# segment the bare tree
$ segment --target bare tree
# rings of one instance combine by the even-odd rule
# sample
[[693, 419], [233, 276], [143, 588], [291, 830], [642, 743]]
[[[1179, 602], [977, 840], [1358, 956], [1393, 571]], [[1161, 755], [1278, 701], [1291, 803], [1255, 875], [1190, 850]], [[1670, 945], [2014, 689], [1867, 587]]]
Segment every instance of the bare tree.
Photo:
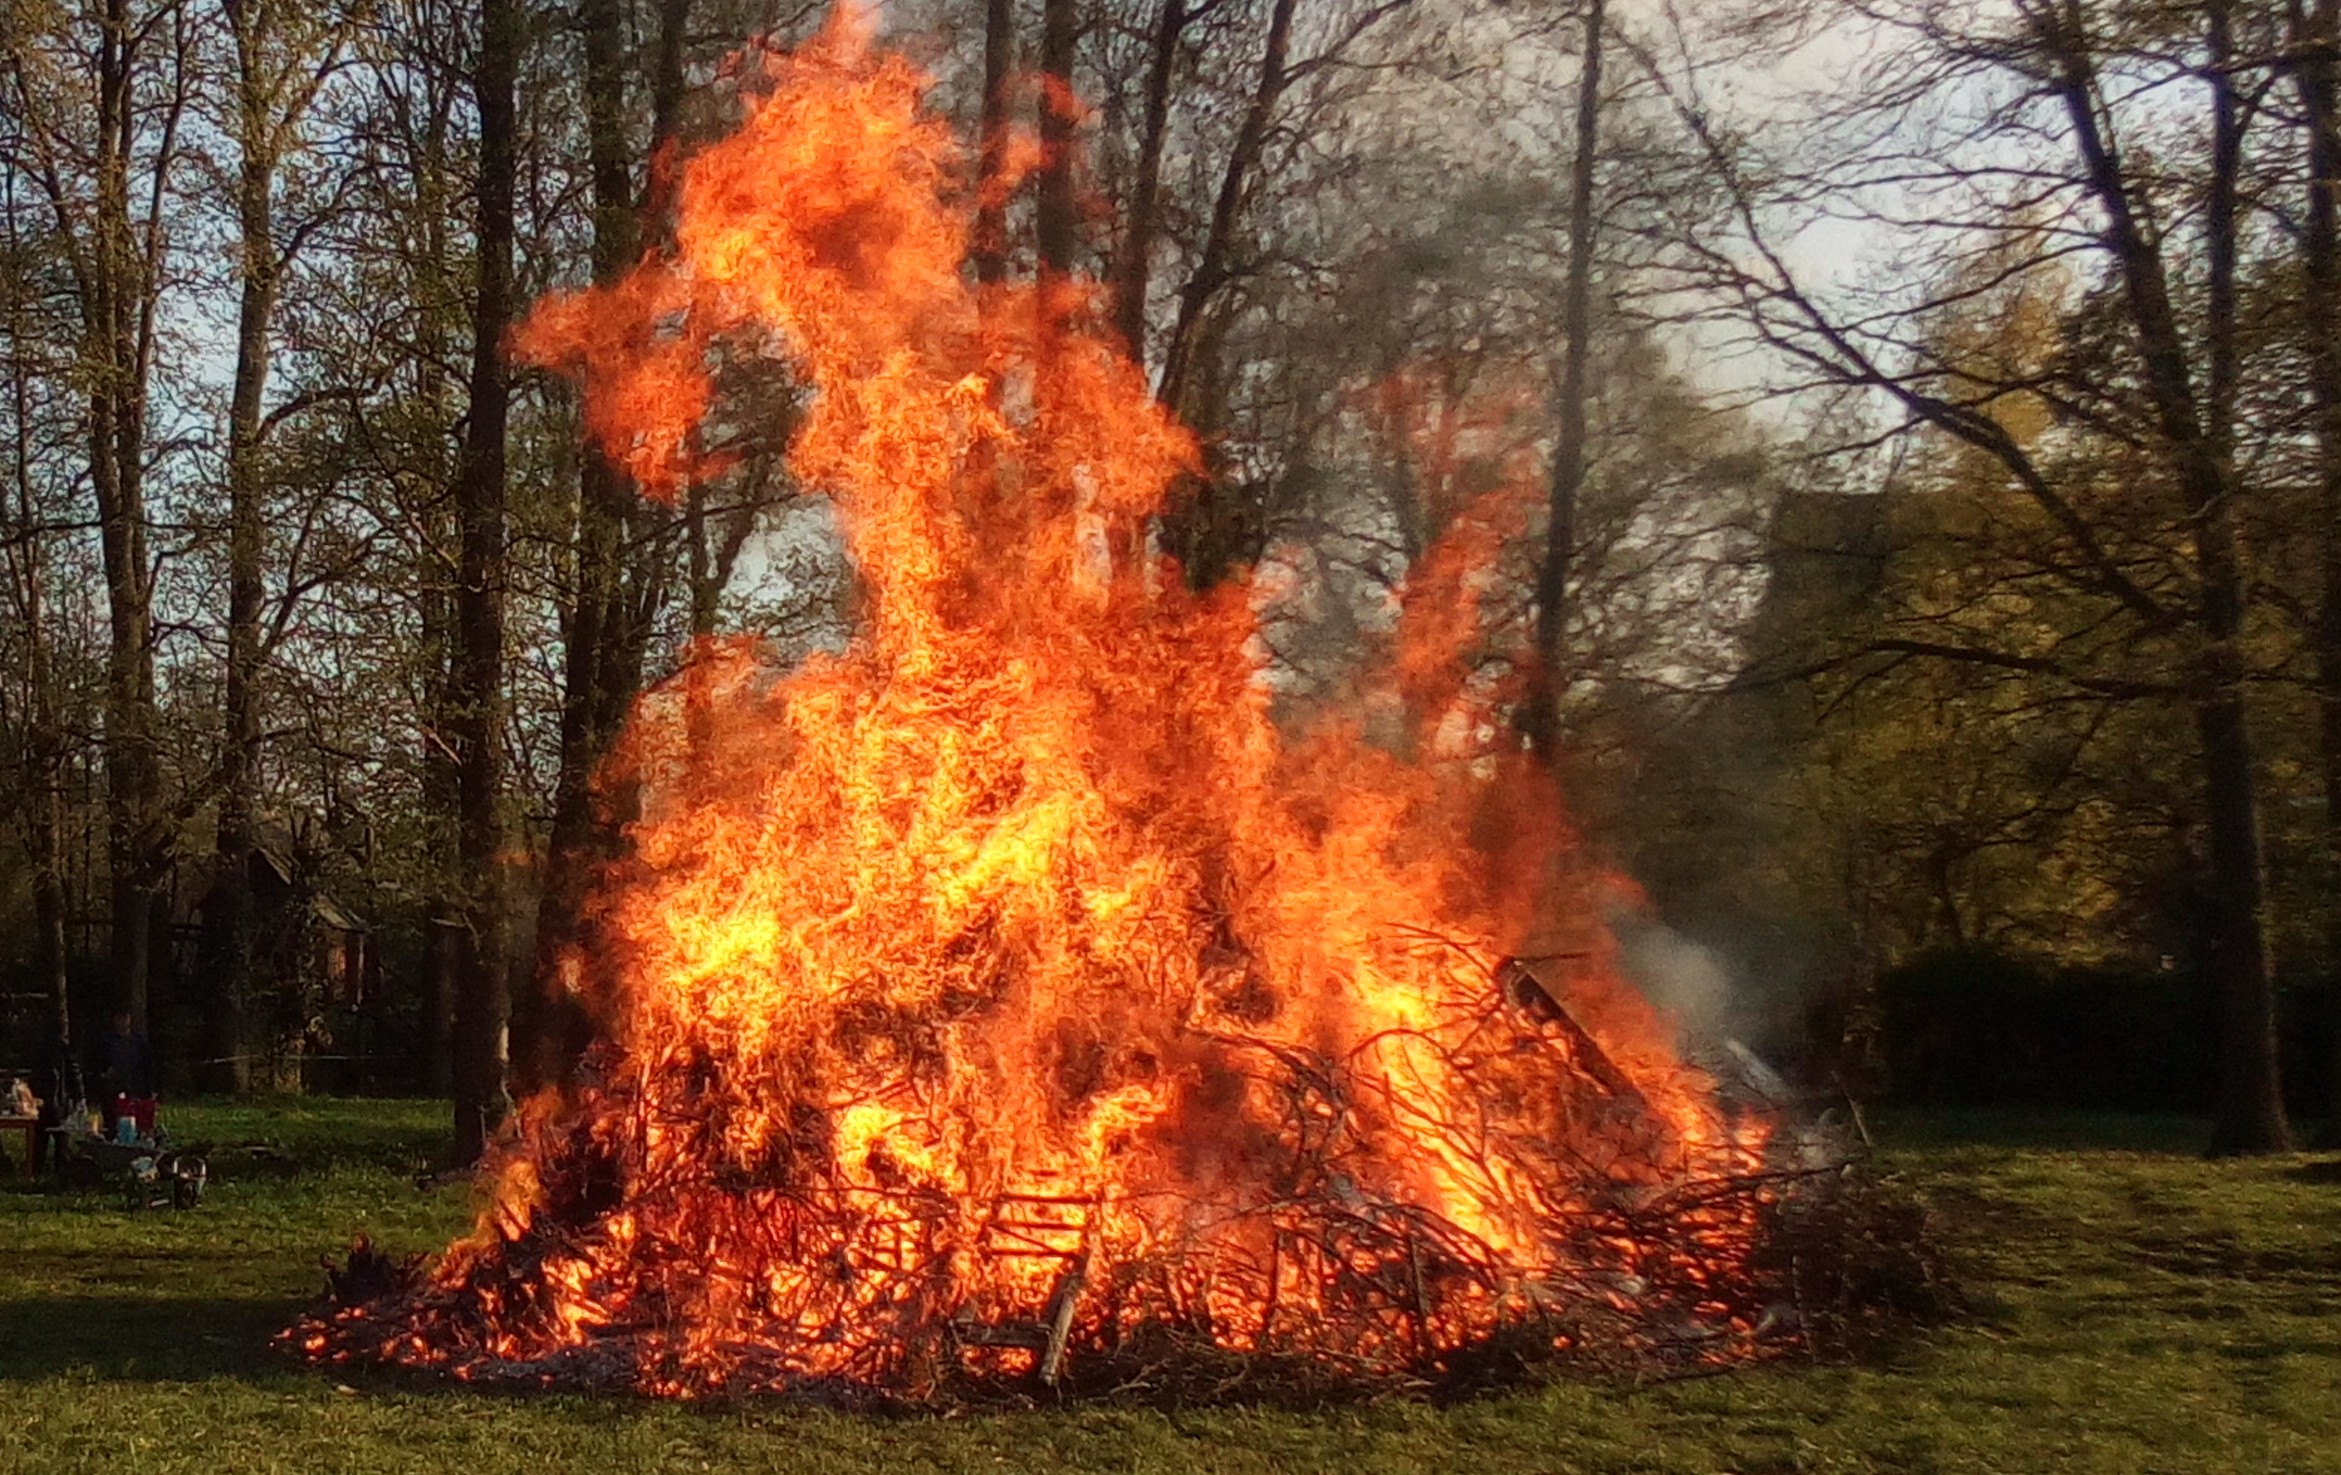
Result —
[[509, 1000], [504, 952], [506, 926], [502, 820], [507, 461], [510, 384], [503, 343], [514, 317], [513, 259], [517, 173], [516, 80], [523, 42], [521, 0], [483, 0], [472, 84], [480, 131], [480, 158], [474, 196], [477, 263], [468, 419], [457, 491], [461, 554], [454, 604], [457, 642], [449, 687], [459, 809], [458, 844], [465, 904], [454, 1018], [455, 1160], [476, 1160], [504, 1110]]
[[[2341, 90], [2335, 72], [2341, 65], [2341, 4], [2333, 0], [2289, 0], [2287, 17], [2293, 72], [2306, 139], [2306, 183], [2300, 242], [2312, 433], [2314, 439], [2319, 587], [2315, 622], [2318, 752], [2328, 850], [2341, 857]], [[2327, 1132], [2341, 1141], [2341, 1016], [2336, 1017], [2331, 1047], [2334, 1070]], [[2325, 941], [2329, 961], [2341, 948], [2341, 919]]]
[[[515, 1004], [515, 1070], [524, 1088], [561, 1079], [584, 1044], [586, 1025], [560, 975], [578, 946], [585, 897], [598, 868], [614, 853], [620, 812], [598, 812], [593, 786], [641, 687], [654, 621], [669, 584], [671, 531], [662, 509], [646, 509], [631, 479], [594, 444], [583, 447], [575, 517], [575, 597], [562, 613], [564, 661], [559, 760], [531, 987]], [[656, 161], [675, 144], [684, 42], [692, 10], [690, 0], [665, 0], [656, 13], [648, 141], [639, 159], [634, 148], [626, 8], [619, 0], [589, 0], [580, 13], [585, 55], [585, 114], [593, 224], [591, 267], [596, 284], [612, 284], [635, 266], [645, 241], [644, 220], [660, 225], [658, 203], [648, 195]]]
[[1601, 71], [1605, 24], [1604, 0], [1588, 0], [1584, 9], [1574, 144], [1569, 185], [1567, 261], [1562, 324], [1562, 369], [1556, 409], [1557, 427], [1548, 475], [1549, 488], [1544, 551], [1537, 574], [1534, 657], [1524, 704], [1525, 728], [1535, 751], [1549, 762], [1555, 757], [1560, 729], [1559, 703], [1566, 684], [1562, 669], [1572, 566], [1575, 558], [1578, 502], [1586, 474], [1590, 303], [1596, 219], [1596, 156], [1600, 139]]
[[1006, 169], [1016, 51], [1014, 0], [986, 0], [979, 125], [983, 198], [976, 217], [973, 256], [978, 281], [991, 285], [1005, 280], [1009, 255], [1006, 195], [1000, 184]]
[[235, 339], [236, 357], [228, 418], [229, 598], [214, 897], [224, 912], [222, 970], [215, 984], [216, 1051], [227, 1064], [224, 1082], [239, 1093], [249, 1085], [244, 1016], [254, 984], [254, 913], [249, 874], [256, 840], [256, 772], [262, 740], [267, 455], [270, 436], [285, 416], [266, 411], [278, 299], [285, 270], [320, 223], [316, 211], [305, 212], [287, 232], [279, 223], [280, 175], [287, 156], [303, 146], [317, 93], [341, 63], [347, 22], [283, 0], [226, 0], [231, 60], [225, 130], [234, 142], [236, 171], [229, 186], [236, 223], [240, 287]]
[[146, 491], [152, 399], [174, 194], [185, 151], [182, 129], [195, 89], [195, 21], [179, 0], [141, 7], [136, 0], [103, 0], [91, 13], [44, 16], [27, 6], [11, 16], [5, 57], [19, 166], [45, 196], [72, 275], [80, 319], [79, 374], [83, 382], [88, 471], [100, 530], [110, 629], [105, 713], [113, 966], [126, 1005], [142, 1022], [147, 1012], [153, 928], [175, 834], [164, 800], [156, 687], [156, 565]]
[[13, 159], [0, 159], [0, 292], [5, 292], [9, 442], [9, 499], [0, 528], [0, 563], [8, 575], [8, 603], [21, 645], [17, 754], [26, 806], [25, 827], [32, 882], [36, 962], [41, 983], [49, 996], [49, 1033], [70, 1048], [72, 1021], [68, 989], [66, 794], [69, 737], [51, 656], [50, 547], [54, 540], [50, 514], [35, 486], [42, 439], [36, 380], [53, 376], [55, 365], [42, 362], [36, 346], [45, 333], [39, 306], [42, 254], [25, 228], [17, 192], [20, 181]]
[[[2216, 1150], [2277, 1151], [2289, 1142], [2278, 1075], [2265, 875], [2244, 654], [2249, 575], [2240, 533], [2251, 494], [2238, 470], [2235, 428], [2241, 325], [2237, 306], [2238, 194], [2253, 100], [2245, 98], [2230, 6], [2217, 0], [2167, 15], [2125, 16], [2115, 8], [2026, 0], [1999, 23], [1926, 0], [1864, 11], [1891, 33], [1858, 103], [1833, 116], [1832, 162], [1777, 174], [1781, 208], [1753, 183], [1749, 144], [1707, 109], [1692, 71], [1671, 78], [1681, 118], [1732, 197], [1733, 229], [1690, 245], [1686, 281], [1714, 295], [1810, 385], [1878, 395], [1900, 418], [1888, 435], [1918, 427], [1990, 460], [2040, 515], [2038, 573], [2096, 600], [2124, 636], [2080, 642], [2057, 654], [1997, 648], [1961, 625], [1869, 642], [1874, 658], [1956, 660], [2059, 677], [2100, 697], [2164, 701], [2194, 725], [2208, 872], [2207, 961], [2225, 1014]], [[1927, 300], [1894, 308], [1835, 306], [1796, 269], [1775, 239], [1791, 196], [1818, 188], [1839, 211], [1865, 201], [1880, 226], [1972, 253], [1974, 272], [1942, 276]], [[1993, 287], [2051, 263], [2094, 266], [2088, 311], [2112, 328], [2106, 350], [1999, 373], [1948, 359], [1921, 329]], [[2201, 202], [2191, 240], [2164, 220], [2172, 178], [2120, 135], [2130, 70], [2161, 69], [2198, 86], [2199, 165], [2184, 186]], [[2080, 438], [2139, 457], [2164, 501], [2159, 525], [2141, 529], [2138, 507], [2092, 496], [2087, 462], [2010, 429], [2012, 407], [2042, 401]], [[1998, 101], [1974, 134], [1902, 126], [1964, 86]], [[2169, 670], [2106, 669], [2164, 649], [2176, 656]], [[2068, 151], [2061, 168], [2035, 164], [2044, 132]], [[2182, 305], [2178, 253], [2192, 249], [2187, 275], [2201, 290]], [[1960, 215], [1951, 199], [1980, 198], [1976, 214]], [[2021, 193], [2025, 208], [2010, 209], [1999, 186]], [[1639, 51], [1651, 76], [1665, 70]]]
[[1152, 263], [1161, 217], [1162, 174], [1168, 138], [1173, 87], [1181, 49], [1192, 13], [1185, 0], [1164, 0], [1153, 30], [1145, 80], [1136, 165], [1125, 210], [1125, 222], [1112, 265], [1115, 323], [1132, 357], [1144, 366], [1147, 356], [1147, 317]]
[[1075, 176], [1078, 159], [1078, 103], [1073, 92], [1074, 67], [1079, 33], [1079, 13], [1075, 0], [1042, 0], [1042, 31], [1039, 58], [1044, 90], [1039, 113], [1039, 138], [1043, 150], [1036, 202], [1034, 237], [1040, 272], [1062, 276], [1073, 270], [1078, 228]]

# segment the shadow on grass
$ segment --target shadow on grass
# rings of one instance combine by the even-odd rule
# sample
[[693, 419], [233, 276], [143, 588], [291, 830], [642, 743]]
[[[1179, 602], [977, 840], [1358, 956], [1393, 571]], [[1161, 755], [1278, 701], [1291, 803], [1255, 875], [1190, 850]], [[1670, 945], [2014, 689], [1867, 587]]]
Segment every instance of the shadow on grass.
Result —
[[296, 1362], [272, 1348], [269, 1340], [301, 1311], [299, 1301], [269, 1298], [235, 1299], [104, 1297], [37, 1297], [0, 1302], [0, 1383], [43, 1381], [78, 1370], [109, 1381], [197, 1381], [214, 1378], [275, 1379], [296, 1370]]
[[[316, 1366], [274, 1340], [314, 1304], [293, 1298], [42, 1297], [0, 1303], [0, 1385], [47, 1385], [84, 1378], [100, 1384], [172, 1384], [227, 1380], [254, 1385], [346, 1384], [341, 1391], [531, 1401], [574, 1395], [589, 1390], [521, 1379], [461, 1381], [429, 1369], [364, 1365]], [[644, 1405], [652, 1400], [624, 1388], [590, 1389], [593, 1402], [619, 1407]], [[706, 1407], [716, 1412], [732, 1405], [714, 1399]]]

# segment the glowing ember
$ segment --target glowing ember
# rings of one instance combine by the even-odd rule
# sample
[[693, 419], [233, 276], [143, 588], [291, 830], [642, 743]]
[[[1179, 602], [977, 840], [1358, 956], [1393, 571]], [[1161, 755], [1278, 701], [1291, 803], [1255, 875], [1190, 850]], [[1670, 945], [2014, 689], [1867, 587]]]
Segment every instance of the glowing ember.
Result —
[[[295, 1330], [310, 1354], [446, 1366], [459, 1373], [620, 1378], [659, 1393], [820, 1385], [919, 1394], [982, 1377], [1100, 1378], [1184, 1348], [1370, 1375], [1429, 1372], [1500, 1333], [1561, 1342], [1615, 1326], [1718, 1350], [1746, 1344], [1753, 1196], [1710, 1191], [1755, 1166], [1760, 1134], [1730, 1125], [1642, 1002], [1612, 978], [1599, 914], [1612, 885], [1574, 859], [1547, 789], [1518, 758], [1417, 740], [1420, 762], [1333, 725], [1293, 740], [1271, 725], [1243, 594], [1199, 600], [1144, 552], [1146, 523], [1193, 455], [1075, 282], [978, 295], [965, 278], [964, 153], [920, 105], [925, 80], [842, 25], [771, 71], [741, 130], [686, 166], [675, 251], [616, 288], [542, 310], [521, 346], [583, 375], [593, 431], [659, 494], [689, 479], [711, 344], [774, 344], [815, 395], [792, 464], [837, 504], [866, 595], [856, 647], [774, 681], [745, 651], [716, 651], [637, 715], [633, 759], [648, 788], [631, 863], [607, 885], [594, 975], [611, 977], [590, 1086], [531, 1103], [497, 1155], [484, 1219], [420, 1289]], [[1469, 578], [1450, 573], [1442, 607], [1404, 639], [1405, 693], [1420, 735], [1451, 725], [1473, 692], [1426, 679], [1425, 641], [1471, 637]]]

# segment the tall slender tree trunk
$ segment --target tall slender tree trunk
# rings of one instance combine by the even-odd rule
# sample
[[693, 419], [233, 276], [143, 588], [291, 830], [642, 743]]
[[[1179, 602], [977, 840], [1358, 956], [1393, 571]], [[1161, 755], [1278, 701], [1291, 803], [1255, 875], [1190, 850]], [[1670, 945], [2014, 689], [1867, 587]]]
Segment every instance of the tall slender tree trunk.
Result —
[[2229, 6], [2215, 1], [2204, 9], [2213, 115], [2212, 172], [2205, 198], [2204, 254], [2208, 288], [2203, 331], [2204, 386], [2198, 394], [2159, 244], [2139, 223], [2124, 165], [2100, 125], [2090, 42], [2069, 18], [2043, 17], [2040, 40], [2060, 71], [2055, 83], [2080, 154], [2086, 185], [2105, 216], [2105, 240], [2117, 266], [2146, 396], [2156, 420], [2166, 461], [2194, 524], [2199, 606], [2192, 709], [2200, 746], [2212, 889], [2207, 956], [2223, 1019], [2218, 1102], [2211, 1149], [2220, 1153], [2282, 1151], [2292, 1144], [2282, 1097], [2273, 979], [2268, 951], [2266, 875], [2245, 686], [2244, 630], [2248, 587], [2232, 436], [2236, 373], [2236, 218], [2245, 116], [2234, 91]]
[[[65, 833], [67, 751], [49, 657], [45, 554], [33, 474], [32, 333], [21, 283], [10, 282], [8, 330], [11, 407], [11, 483], [17, 531], [8, 548], [23, 627], [26, 704], [25, 754], [30, 781], [28, 835], [35, 931], [34, 956], [39, 982], [49, 998], [49, 1031], [54, 1041], [70, 1049], [72, 1019], [69, 991]], [[12, 171], [6, 179], [6, 231], [10, 257], [17, 257], [21, 240]]]
[[[456, 698], [455, 569], [446, 564], [439, 545], [446, 529], [428, 528], [419, 571], [420, 633], [427, 663], [423, 696], [424, 743], [420, 763], [420, 796], [434, 867], [426, 960], [427, 970], [423, 1082], [434, 1096], [453, 1096], [456, 1079], [456, 1019], [465, 913], [461, 862], [452, 860], [460, 827], [460, 776], [455, 744], [460, 740]], [[434, 506], [426, 522], [441, 523], [446, 509]]]
[[465, 901], [455, 1002], [454, 1156], [458, 1162], [476, 1161], [506, 1108], [509, 997], [505, 953], [501, 749], [509, 382], [502, 344], [512, 320], [516, 176], [516, 80], [521, 42], [519, 0], [483, 0], [473, 88], [480, 121], [480, 157], [475, 195], [477, 267], [468, 421], [457, 496], [461, 551], [455, 603], [454, 727], [458, 794], [458, 847]]
[[2217, 918], [2213, 963], [2224, 1007], [2220, 1108], [2211, 1150], [2224, 1153], [2286, 1150], [2292, 1145], [2282, 1092], [2275, 990], [2268, 948], [2268, 906], [2264, 850], [2247, 706], [2243, 646], [2248, 597], [2248, 574], [2240, 529], [2242, 489], [2234, 455], [2234, 421], [2238, 388], [2237, 223], [2246, 115], [2234, 87], [2230, 6], [2218, 0], [2206, 7], [2214, 133], [2211, 183], [2206, 202], [2207, 314], [2205, 333], [2207, 367], [2196, 546], [2207, 644], [2197, 722], [2206, 767]]
[[41, 985], [47, 995], [51, 1029], [55, 1040], [69, 1043], [72, 1037], [65, 840], [66, 803], [65, 744], [48, 657], [41, 570], [28, 549], [26, 578], [27, 648], [26, 676], [32, 703], [29, 755], [33, 760], [32, 808], [29, 819], [36, 964]]
[[971, 253], [979, 283], [994, 285], [1006, 280], [1009, 251], [1006, 198], [999, 185], [1006, 166], [1016, 46], [1014, 0], [986, 0], [983, 63], [983, 92], [980, 105], [981, 191]]
[[[227, 1063], [217, 1082], [240, 1093], [251, 1085], [250, 1019], [259, 985], [251, 870], [256, 848], [264, 673], [263, 595], [267, 419], [263, 413], [280, 285], [289, 261], [280, 249], [275, 193], [286, 150], [300, 147], [303, 121], [325, 77], [339, 60], [341, 23], [325, 22], [294, 0], [223, 0], [233, 61], [225, 80], [231, 98], [229, 119], [239, 161], [232, 196], [238, 227], [240, 293], [228, 428], [229, 592], [214, 879], [209, 902], [225, 915], [206, 918], [219, 950], [213, 997], [215, 1056]], [[299, 1043], [278, 1030], [267, 1046], [272, 1059]]]
[[[421, 691], [420, 796], [432, 861], [422, 1082], [434, 1096], [449, 1097], [455, 1090], [455, 1017], [462, 949], [462, 875], [454, 856], [460, 823], [460, 789], [457, 758], [455, 593], [460, 562], [460, 535], [450, 514], [462, 472], [442, 462], [417, 469], [428, 489], [419, 496], [415, 580], [424, 671]], [[454, 424], [454, 385], [449, 372], [456, 332], [448, 221], [456, 205], [449, 192], [452, 83], [440, 82], [433, 91], [422, 131], [415, 183], [415, 210], [423, 246], [416, 268], [415, 296], [424, 305], [417, 324], [411, 395], [431, 426]]]
[[[2229, 612], [2212, 615], [2211, 648], [2202, 670], [2209, 693], [2196, 704], [2195, 719], [2205, 765], [2210, 837], [2212, 931], [2208, 953], [2212, 979], [2221, 1002], [2222, 1040], [2218, 1103], [2211, 1150], [2220, 1155], [2290, 1150], [2291, 1136], [2282, 1096], [2274, 986], [2267, 951], [2266, 884], [2250, 734], [2243, 700], [2242, 666], [2233, 637], [2217, 633], [2230, 625]], [[2240, 612], [2241, 599], [2218, 593], [2206, 601]]]
[[1537, 576], [1534, 656], [1525, 697], [1524, 726], [1534, 752], [1549, 765], [1557, 761], [1561, 702], [1567, 687], [1562, 667], [1569, 610], [1570, 580], [1577, 554], [1578, 505], [1587, 470], [1591, 276], [1596, 227], [1595, 193], [1605, 12], [1603, 0], [1586, 0], [1567, 221], [1568, 249], [1563, 308], [1563, 357], [1554, 448], [1549, 474], [1546, 538]]
[[1255, 85], [1216, 190], [1210, 223], [1194, 269], [1179, 291], [1177, 312], [1166, 348], [1158, 396], [1173, 411], [1183, 407], [1203, 336], [1204, 316], [1213, 299], [1233, 276], [1236, 235], [1252, 176], [1260, 163], [1275, 109], [1289, 83], [1288, 62], [1295, 7], [1294, 0], [1275, 0]]
[[[153, 636], [153, 581], [144, 480], [159, 224], [151, 220], [144, 241], [133, 223], [130, 199], [132, 152], [139, 134], [137, 85], [141, 47], [164, 44], [170, 33], [160, 17], [133, 19], [127, 0], [104, 0], [96, 62], [97, 117], [96, 196], [82, 290], [89, 388], [89, 461], [97, 503], [109, 622], [105, 721], [112, 962], [120, 1000], [143, 1028], [149, 1007], [152, 935], [167, 848], [161, 826]], [[154, 168], [165, 171], [173, 143], [167, 136]], [[175, 108], [165, 128], [175, 132]]]
[[[627, 489], [624, 473], [589, 439], [581, 450], [574, 546], [575, 595], [564, 619], [564, 656], [559, 765], [529, 986], [514, 999], [512, 1067], [516, 1090], [531, 1091], [563, 1077], [563, 966], [576, 945], [584, 896], [600, 854], [592, 798], [592, 778], [608, 739], [601, 729], [602, 695], [620, 597]], [[637, 231], [626, 123], [625, 10], [621, 0], [584, 0], [579, 9], [585, 62], [584, 96], [593, 225], [592, 276], [598, 286], [613, 281], [633, 264]]]
[[277, 292], [274, 202], [276, 165], [271, 98], [263, 77], [264, 18], [248, 0], [232, 8], [237, 74], [240, 167], [237, 188], [241, 285], [228, 437], [229, 545], [229, 599], [214, 897], [225, 913], [219, 935], [224, 948], [214, 1002], [214, 1054], [226, 1063], [216, 1082], [241, 1095], [251, 1084], [246, 1023], [255, 983], [255, 919], [250, 877], [256, 838], [256, 787], [261, 728], [261, 625], [264, 510], [261, 458], [262, 408], [270, 365], [271, 330]]
[[[569, 972], [586, 946], [584, 908], [594, 877], [617, 848], [617, 817], [596, 800], [596, 781], [640, 689], [650, 625], [662, 592], [664, 567], [631, 551], [638, 499], [632, 481], [595, 444], [584, 446], [579, 479], [575, 600], [566, 622], [560, 764], [530, 987], [515, 1004], [513, 1072], [522, 1090], [564, 1082], [589, 1040], [589, 1020]], [[637, 199], [629, 138], [625, 10], [619, 0], [587, 0], [581, 10], [586, 64], [586, 123], [593, 207], [592, 271], [596, 284], [611, 285], [632, 269], [642, 248], [644, 202]], [[658, 66], [679, 55], [688, 0], [674, 0], [662, 9]], [[672, 107], [661, 107], [662, 80], [654, 75], [653, 159], [668, 141], [658, 130], [672, 123]]]
[[[70, 999], [69, 941], [67, 931], [68, 901], [65, 883], [64, 825], [65, 815], [62, 766], [55, 751], [56, 733], [50, 730], [43, 771], [34, 794], [32, 875], [35, 929], [35, 959], [41, 986], [48, 996], [47, 1012], [54, 1040], [70, 1046], [73, 1020]], [[43, 680], [50, 679], [44, 663], [30, 673]]]
[[1072, 271], [1077, 243], [1077, 212], [1074, 182], [1077, 157], [1077, 103], [1072, 89], [1078, 28], [1078, 12], [1075, 0], [1044, 0], [1040, 63], [1045, 83], [1038, 124], [1042, 156], [1035, 215], [1035, 246], [1042, 278], [1064, 277]]
[[[1207, 435], [1218, 420], [1217, 385], [1198, 395], [1199, 368], [1214, 337], [1206, 318], [1218, 294], [1236, 275], [1237, 234], [1253, 179], [1263, 160], [1269, 128], [1290, 80], [1289, 59], [1295, 12], [1295, 0], [1274, 0], [1254, 88], [1217, 186], [1210, 223], [1195, 266], [1180, 290], [1157, 387], [1157, 399]], [[1164, 540], [1181, 564], [1189, 584], [1199, 589], [1216, 585], [1244, 561], [1256, 530], [1224, 504], [1215, 479], [1208, 474], [1191, 479], [1174, 511], [1163, 520]]]
[[[2314, 645], [2325, 846], [2328, 864], [2341, 873], [2341, 90], [2336, 87], [2336, 68], [2341, 66], [2341, 0], [2315, 0], [2305, 8], [2296, 0], [2291, 14], [2296, 83], [2307, 134], [2308, 177], [2301, 247], [2306, 302], [2304, 316], [2316, 455], [2316, 530], [2320, 583]], [[2341, 906], [2328, 896], [2324, 943], [2328, 993], [2334, 1000], [2327, 1043], [2329, 1094], [2323, 1144], [2341, 1146]]]
[[1156, 25], [1145, 86], [1139, 149], [1126, 222], [1114, 265], [1114, 322], [1133, 360], [1143, 368], [1147, 358], [1146, 327], [1147, 300], [1151, 287], [1151, 257], [1159, 229], [1161, 176], [1168, 129], [1169, 107], [1178, 54], [1190, 14], [1185, 0], [1164, 0]]

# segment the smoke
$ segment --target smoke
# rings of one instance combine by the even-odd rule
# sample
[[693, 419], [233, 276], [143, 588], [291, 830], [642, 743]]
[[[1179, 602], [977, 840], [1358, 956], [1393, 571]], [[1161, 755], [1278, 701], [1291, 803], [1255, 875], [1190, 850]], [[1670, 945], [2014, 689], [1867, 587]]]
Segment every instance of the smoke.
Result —
[[1651, 1005], [1674, 1021], [1680, 1040], [1686, 1044], [1713, 1043], [1733, 1033], [1734, 982], [1732, 968], [1721, 953], [1650, 918], [1626, 916], [1612, 920], [1625, 974]]

